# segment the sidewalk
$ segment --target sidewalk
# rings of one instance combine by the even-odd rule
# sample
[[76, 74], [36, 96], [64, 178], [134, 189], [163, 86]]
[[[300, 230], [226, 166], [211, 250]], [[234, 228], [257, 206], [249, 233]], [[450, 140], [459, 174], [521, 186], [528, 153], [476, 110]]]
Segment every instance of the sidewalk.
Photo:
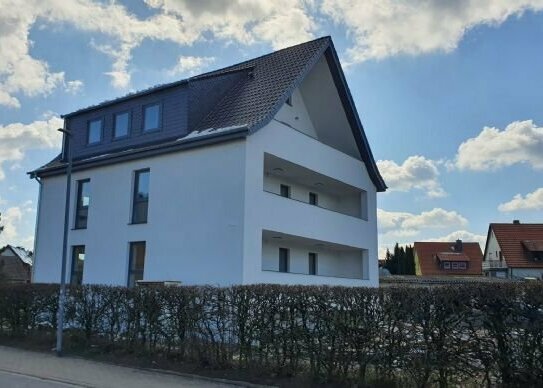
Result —
[[210, 388], [227, 387], [231, 388], [238, 384], [189, 376], [182, 376], [175, 374], [158, 372], [118, 366], [76, 358], [66, 357], [59, 358], [54, 355], [0, 346], [0, 388], [15, 381], [22, 387], [66, 387], [105, 388], [121, 387], [140, 388], [155, 387], [159, 388], [188, 387], [199, 387]]

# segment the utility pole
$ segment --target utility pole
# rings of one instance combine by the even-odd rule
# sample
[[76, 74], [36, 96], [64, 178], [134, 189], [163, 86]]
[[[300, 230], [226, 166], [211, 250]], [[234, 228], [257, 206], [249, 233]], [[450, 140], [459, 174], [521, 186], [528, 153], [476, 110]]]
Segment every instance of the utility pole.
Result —
[[66, 294], [66, 268], [67, 264], [68, 242], [69, 221], [70, 205], [71, 180], [72, 164], [72, 157], [70, 147], [70, 139], [72, 135], [68, 129], [64, 128], [59, 128], [58, 131], [64, 133], [64, 150], [67, 161], [66, 178], [66, 190], [65, 213], [64, 222], [63, 241], [62, 260], [61, 271], [60, 288], [58, 304], [57, 326], [56, 341], [56, 346], [55, 350], [58, 357], [62, 356], [63, 331]]

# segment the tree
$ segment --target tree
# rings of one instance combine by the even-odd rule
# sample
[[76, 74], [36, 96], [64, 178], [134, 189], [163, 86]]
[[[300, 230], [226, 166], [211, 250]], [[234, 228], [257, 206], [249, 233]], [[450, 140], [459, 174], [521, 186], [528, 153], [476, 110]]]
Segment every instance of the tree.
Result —
[[385, 259], [385, 263], [384, 267], [388, 269], [392, 275], [415, 275], [415, 266], [413, 248], [412, 246], [400, 246], [397, 242], [394, 247], [394, 250], [392, 254], [387, 248]]
[[4, 227], [1, 223], [1, 212], [0, 215], [0, 234], [1, 234], [4, 228]]

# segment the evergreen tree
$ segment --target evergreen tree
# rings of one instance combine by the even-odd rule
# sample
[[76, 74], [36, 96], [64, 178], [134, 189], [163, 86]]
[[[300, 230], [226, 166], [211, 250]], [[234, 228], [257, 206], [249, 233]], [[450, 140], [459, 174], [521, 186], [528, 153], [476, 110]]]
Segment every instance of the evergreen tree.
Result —
[[1, 212], [0, 215], [0, 234], [1, 234], [4, 228], [4, 227], [1, 223]]
[[396, 243], [392, 253], [387, 249], [385, 257], [385, 262], [384, 267], [388, 269], [392, 275], [415, 275], [415, 270], [414, 251], [412, 246], [400, 246], [399, 243]]

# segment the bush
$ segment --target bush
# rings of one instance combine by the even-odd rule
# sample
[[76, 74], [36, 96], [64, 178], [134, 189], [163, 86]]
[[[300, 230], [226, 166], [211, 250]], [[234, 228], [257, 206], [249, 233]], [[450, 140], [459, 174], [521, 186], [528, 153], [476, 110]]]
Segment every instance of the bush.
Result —
[[[308, 375], [317, 381], [360, 385], [375, 384], [405, 386], [543, 386], [543, 285], [536, 283], [499, 283], [427, 288], [359, 288], [258, 285], [223, 288], [211, 287], [138, 287], [133, 289], [103, 286], [85, 286], [68, 288], [65, 329], [78, 336], [83, 347], [97, 347], [166, 356], [215, 368], [239, 368], [277, 376]], [[58, 287], [51, 285], [14, 285], [0, 287], [0, 335], [15, 338], [37, 335], [55, 329]]]

